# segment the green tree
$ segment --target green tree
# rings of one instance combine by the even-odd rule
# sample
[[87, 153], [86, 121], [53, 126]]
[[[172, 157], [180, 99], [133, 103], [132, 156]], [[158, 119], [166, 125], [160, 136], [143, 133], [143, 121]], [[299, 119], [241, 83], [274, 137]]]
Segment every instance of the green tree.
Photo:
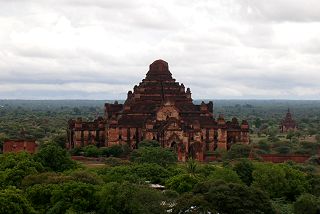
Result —
[[285, 173], [281, 168], [273, 164], [259, 164], [253, 172], [253, 184], [252, 184], [254, 187], [258, 187], [267, 192], [271, 198], [278, 198], [283, 197], [286, 184]]
[[133, 151], [130, 156], [130, 160], [137, 163], [155, 163], [165, 167], [169, 165], [173, 164], [177, 162], [177, 157], [175, 153], [171, 150], [166, 148], [158, 147], [143, 147]]
[[48, 213], [63, 213], [70, 212], [77, 213], [90, 212], [94, 211], [96, 206], [97, 200], [95, 196], [96, 191], [96, 187], [93, 185], [80, 182], [68, 182], [66, 183], [60, 184], [53, 190], [51, 200], [51, 207], [48, 211]]
[[34, 209], [28, 201], [24, 196], [21, 190], [19, 190], [15, 188], [8, 188], [10, 189], [5, 189], [0, 191], [0, 213], [3, 214], [31, 214], [36, 213]]
[[237, 183], [242, 183], [241, 179], [240, 178], [236, 172], [231, 169], [227, 168], [216, 167], [214, 171], [208, 176], [208, 179], [213, 181], [222, 180], [226, 182]]
[[219, 213], [226, 214], [230, 213], [239, 214], [255, 213], [268, 214], [268, 213], [272, 214], [276, 212], [273, 209], [272, 205], [267, 195], [260, 190], [252, 187], [248, 187], [242, 184], [226, 183], [222, 181], [211, 182], [203, 182], [196, 185], [193, 191], [194, 194], [200, 194], [204, 195], [205, 200], [210, 204], [211, 208], [215, 210]]
[[65, 133], [60, 133], [53, 136], [52, 138], [52, 142], [56, 143], [57, 144], [62, 148], [65, 148], [66, 147], [66, 143], [68, 142], [66, 133], [64, 132]]
[[58, 188], [58, 185], [54, 184], [37, 184], [27, 188], [25, 192], [26, 192], [27, 199], [31, 202], [34, 208], [40, 213], [47, 213], [51, 206], [52, 206], [51, 202], [51, 198], [54, 190]]
[[188, 174], [180, 174], [182, 175], [177, 175], [170, 178], [166, 181], [166, 187], [170, 189], [174, 190], [179, 193], [182, 193], [191, 191], [193, 188], [199, 181], [198, 179]]
[[230, 149], [227, 154], [227, 156], [229, 159], [244, 158], [248, 158], [251, 150], [251, 147], [248, 145], [243, 144], [239, 143], [235, 143], [237, 144], [232, 145]]
[[285, 197], [289, 200], [293, 201], [296, 197], [308, 190], [308, 183], [305, 174], [298, 170], [294, 169], [290, 166], [284, 164], [280, 165], [265, 163], [256, 166], [253, 172], [253, 181], [252, 185], [259, 188], [268, 193], [271, 198], [278, 198]]
[[107, 167], [99, 171], [99, 174], [103, 175], [104, 180], [107, 182], [118, 182], [129, 181], [133, 183], [142, 182], [148, 181], [152, 183], [157, 183], [164, 184], [165, 180], [168, 179], [171, 174], [168, 170], [161, 166], [156, 164], [150, 164], [146, 163], [144, 164], [140, 164], [128, 165], [112, 167], [113, 168]]
[[83, 183], [95, 185], [99, 185], [103, 183], [102, 178], [98, 176], [98, 175], [93, 172], [86, 171], [81, 170], [75, 171], [74, 171], [70, 173], [71, 179], [77, 182], [81, 182]]
[[290, 140], [290, 143], [292, 139], [295, 135], [295, 132], [291, 130], [287, 133], [287, 134], [286, 138]]
[[243, 182], [248, 186], [250, 186], [252, 182], [253, 178], [252, 177], [252, 173], [254, 169], [252, 162], [247, 159], [242, 159], [236, 163], [233, 168], [233, 169], [238, 175]]
[[158, 191], [147, 188], [143, 186], [138, 186], [134, 184], [128, 183], [119, 184], [119, 183], [112, 182], [104, 185], [101, 190], [97, 193], [98, 201], [98, 213], [119, 214], [128, 214], [126, 213], [137, 214], [141, 213], [150, 214], [166, 213], [162, 204], [164, 200], [163, 195]]
[[204, 196], [200, 194], [193, 194], [189, 192], [181, 195], [175, 203], [175, 205], [172, 212], [174, 214], [188, 213], [193, 214], [204, 213], [213, 213], [211, 214], [218, 213], [211, 207], [209, 202], [205, 200]]
[[0, 187], [3, 186], [3, 187], [11, 185], [16, 186], [20, 186], [22, 180], [25, 176], [35, 174], [44, 170], [43, 166], [39, 163], [33, 160], [32, 156], [30, 154], [24, 153], [12, 154], [14, 153], [8, 153], [10, 154], [1, 155], [0, 158]]
[[309, 184], [309, 188], [307, 192], [318, 197], [320, 197], [320, 175], [310, 174], [307, 177], [307, 179]]
[[45, 167], [51, 170], [56, 171], [63, 171], [69, 169], [75, 168], [75, 162], [71, 160], [71, 158], [67, 151], [63, 149], [57, 145], [52, 143], [47, 143], [49, 144], [42, 144], [39, 150], [37, 154], [36, 152], [35, 159], [38, 161]]
[[320, 213], [320, 200], [316, 196], [309, 194], [302, 194], [293, 205], [295, 214], [316, 214]]

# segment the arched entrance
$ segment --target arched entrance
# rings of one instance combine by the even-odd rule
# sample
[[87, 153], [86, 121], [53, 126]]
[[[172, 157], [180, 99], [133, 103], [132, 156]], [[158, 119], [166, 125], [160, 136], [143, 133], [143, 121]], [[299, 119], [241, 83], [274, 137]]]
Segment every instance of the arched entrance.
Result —
[[173, 140], [170, 144], [170, 148], [177, 153], [178, 153], [178, 146], [176, 142], [174, 141]]

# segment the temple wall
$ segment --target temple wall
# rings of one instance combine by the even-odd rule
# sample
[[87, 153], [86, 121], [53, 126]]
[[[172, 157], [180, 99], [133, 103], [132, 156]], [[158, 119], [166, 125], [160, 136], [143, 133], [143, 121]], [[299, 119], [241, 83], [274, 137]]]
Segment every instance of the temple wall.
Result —
[[219, 128], [218, 131], [218, 142], [217, 147], [218, 149], [222, 149], [227, 150], [227, 133], [225, 129], [223, 129]]

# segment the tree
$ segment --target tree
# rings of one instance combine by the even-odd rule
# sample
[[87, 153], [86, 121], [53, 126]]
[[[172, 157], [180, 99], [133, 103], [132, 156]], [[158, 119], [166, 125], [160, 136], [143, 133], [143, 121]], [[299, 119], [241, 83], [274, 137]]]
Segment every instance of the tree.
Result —
[[181, 195], [175, 203], [175, 205], [172, 212], [174, 214], [188, 213], [193, 214], [204, 213], [213, 213], [211, 214], [218, 213], [211, 207], [209, 202], [205, 200], [204, 196], [200, 194], [193, 194], [189, 192]]
[[320, 200], [316, 196], [309, 194], [302, 194], [293, 205], [295, 214], [316, 214], [320, 213]]
[[126, 182], [122, 184], [112, 182], [104, 185], [101, 190], [97, 193], [98, 201], [98, 206], [97, 204], [98, 212], [96, 213], [121, 214], [128, 214], [126, 213], [137, 214], [141, 213], [150, 214], [166, 213], [162, 203], [164, 200], [163, 195], [158, 191]]
[[270, 145], [267, 140], [263, 140], [265, 139], [261, 140], [258, 142], [259, 149], [264, 150], [262, 151], [269, 152], [270, 150]]
[[220, 180], [215, 182], [209, 181], [203, 182], [196, 185], [193, 190], [193, 194], [199, 194], [204, 195], [204, 199], [209, 203], [211, 208], [215, 210], [219, 213], [225, 214], [229, 213], [240, 214], [255, 213], [268, 214], [272, 214], [276, 212], [273, 209], [272, 205], [267, 195], [260, 190], [252, 187], [248, 187], [242, 184], [226, 183]]
[[7, 214], [31, 214], [36, 213], [34, 209], [28, 201], [24, 196], [21, 190], [19, 190], [15, 188], [8, 188], [10, 189], [5, 189], [0, 191], [0, 213]]
[[253, 184], [251, 184], [255, 187], [258, 187], [267, 192], [271, 198], [279, 198], [283, 196], [284, 194], [284, 189], [286, 184], [285, 173], [283, 170], [275, 165], [271, 164], [259, 164], [253, 172]]
[[95, 196], [96, 189], [94, 185], [82, 183], [83, 182], [68, 182], [61, 184], [57, 185], [55, 189], [53, 190], [51, 200], [50, 198], [51, 203], [51, 207], [47, 213], [65, 213], [70, 212], [77, 213], [81, 213], [94, 211], [96, 206], [97, 200]]
[[57, 144], [62, 148], [65, 148], [66, 146], [67, 140], [67, 136], [65, 132], [63, 133], [57, 134], [53, 136], [52, 141], [53, 142]]
[[216, 167], [214, 171], [208, 176], [208, 179], [213, 181], [222, 180], [226, 182], [238, 183], [242, 183], [241, 179], [240, 178], [236, 172], [231, 169], [227, 168], [224, 168]]
[[308, 182], [310, 184], [309, 186], [308, 193], [309, 193], [318, 197], [320, 197], [320, 177], [319, 175], [311, 174], [307, 176]]
[[87, 184], [98, 185], [103, 183], [102, 179], [96, 174], [92, 172], [80, 170], [76, 171], [74, 171], [70, 173], [72, 180], [79, 182], [85, 183]]
[[32, 204], [34, 208], [42, 213], [47, 213], [51, 206], [51, 199], [53, 192], [57, 187], [58, 189], [58, 185], [54, 184], [37, 184], [29, 187], [25, 190], [27, 198]]
[[177, 162], [177, 157], [175, 153], [171, 150], [166, 148], [158, 147], [143, 147], [133, 151], [130, 156], [130, 160], [137, 163], [155, 163], [165, 167], [169, 165], [173, 164]]
[[182, 175], [177, 175], [170, 178], [166, 181], [166, 187], [170, 189], [174, 190], [179, 193], [182, 193], [191, 191], [193, 188], [199, 181], [198, 179], [188, 174], [180, 174]]
[[295, 135], [295, 132], [291, 130], [289, 130], [289, 132], [287, 134], [286, 138], [290, 140], [290, 143], [292, 139]]
[[10, 153], [9, 154], [1, 155], [0, 158], [0, 188], [1, 186], [5, 187], [11, 185], [16, 186], [20, 186], [23, 178], [28, 175], [37, 174], [35, 173], [41, 172], [44, 170], [43, 166], [39, 163], [34, 160], [30, 154], [26, 153], [20, 153], [16, 154]]
[[251, 150], [251, 147], [248, 145], [237, 143], [233, 145], [232, 145], [230, 150], [228, 151], [227, 156], [229, 159], [244, 158], [248, 158]]
[[248, 186], [250, 186], [252, 182], [253, 178], [252, 177], [252, 173], [254, 169], [252, 162], [246, 159], [242, 159], [236, 163], [233, 168], [233, 169], [238, 175], [243, 182]]
[[113, 168], [107, 167], [103, 169], [99, 172], [103, 177], [106, 182], [120, 182], [129, 181], [133, 183], [137, 183], [140, 182], [145, 183], [145, 181], [148, 181], [152, 183], [157, 183], [164, 184], [165, 180], [168, 179], [171, 174], [168, 170], [161, 166], [156, 164], [150, 164], [146, 163], [144, 164], [140, 164], [128, 165], [112, 167]]
[[37, 154], [36, 152], [35, 159], [37, 160], [45, 167], [51, 170], [56, 171], [63, 171], [69, 169], [75, 168], [76, 165], [74, 161], [72, 161], [70, 155], [67, 153], [68, 152], [57, 145], [52, 143], [47, 143], [49, 144], [42, 144], [39, 150]]
[[293, 201], [298, 196], [304, 192], [308, 189], [308, 183], [305, 174], [285, 164], [279, 165], [264, 163], [265, 164], [260, 164], [256, 166], [253, 172], [253, 181], [252, 186], [260, 188], [262, 190], [267, 192], [271, 198], [279, 198], [284, 197], [289, 200]]

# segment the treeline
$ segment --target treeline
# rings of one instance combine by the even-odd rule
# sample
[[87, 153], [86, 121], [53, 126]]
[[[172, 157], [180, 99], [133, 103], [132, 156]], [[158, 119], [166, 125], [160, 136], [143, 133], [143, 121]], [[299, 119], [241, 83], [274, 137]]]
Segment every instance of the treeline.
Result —
[[[235, 157], [230, 149], [227, 160], [211, 164], [199, 163], [191, 159], [186, 163], [176, 163], [177, 156], [172, 150], [162, 148], [155, 142], [142, 142], [139, 148], [129, 154], [129, 159], [116, 158], [111, 155], [105, 159], [105, 166], [96, 168], [87, 167], [72, 161], [68, 152], [54, 143], [42, 144], [37, 154], [33, 155], [24, 153], [14, 154], [5, 154], [0, 156], [0, 213], [161, 213], [233, 213], [237, 214], [258, 213], [306, 213], [311, 214], [320, 212], [320, 182], [319, 167], [315, 165], [300, 165], [292, 163], [277, 164], [265, 163]], [[151, 187], [165, 188], [165, 190], [159, 190]]]

